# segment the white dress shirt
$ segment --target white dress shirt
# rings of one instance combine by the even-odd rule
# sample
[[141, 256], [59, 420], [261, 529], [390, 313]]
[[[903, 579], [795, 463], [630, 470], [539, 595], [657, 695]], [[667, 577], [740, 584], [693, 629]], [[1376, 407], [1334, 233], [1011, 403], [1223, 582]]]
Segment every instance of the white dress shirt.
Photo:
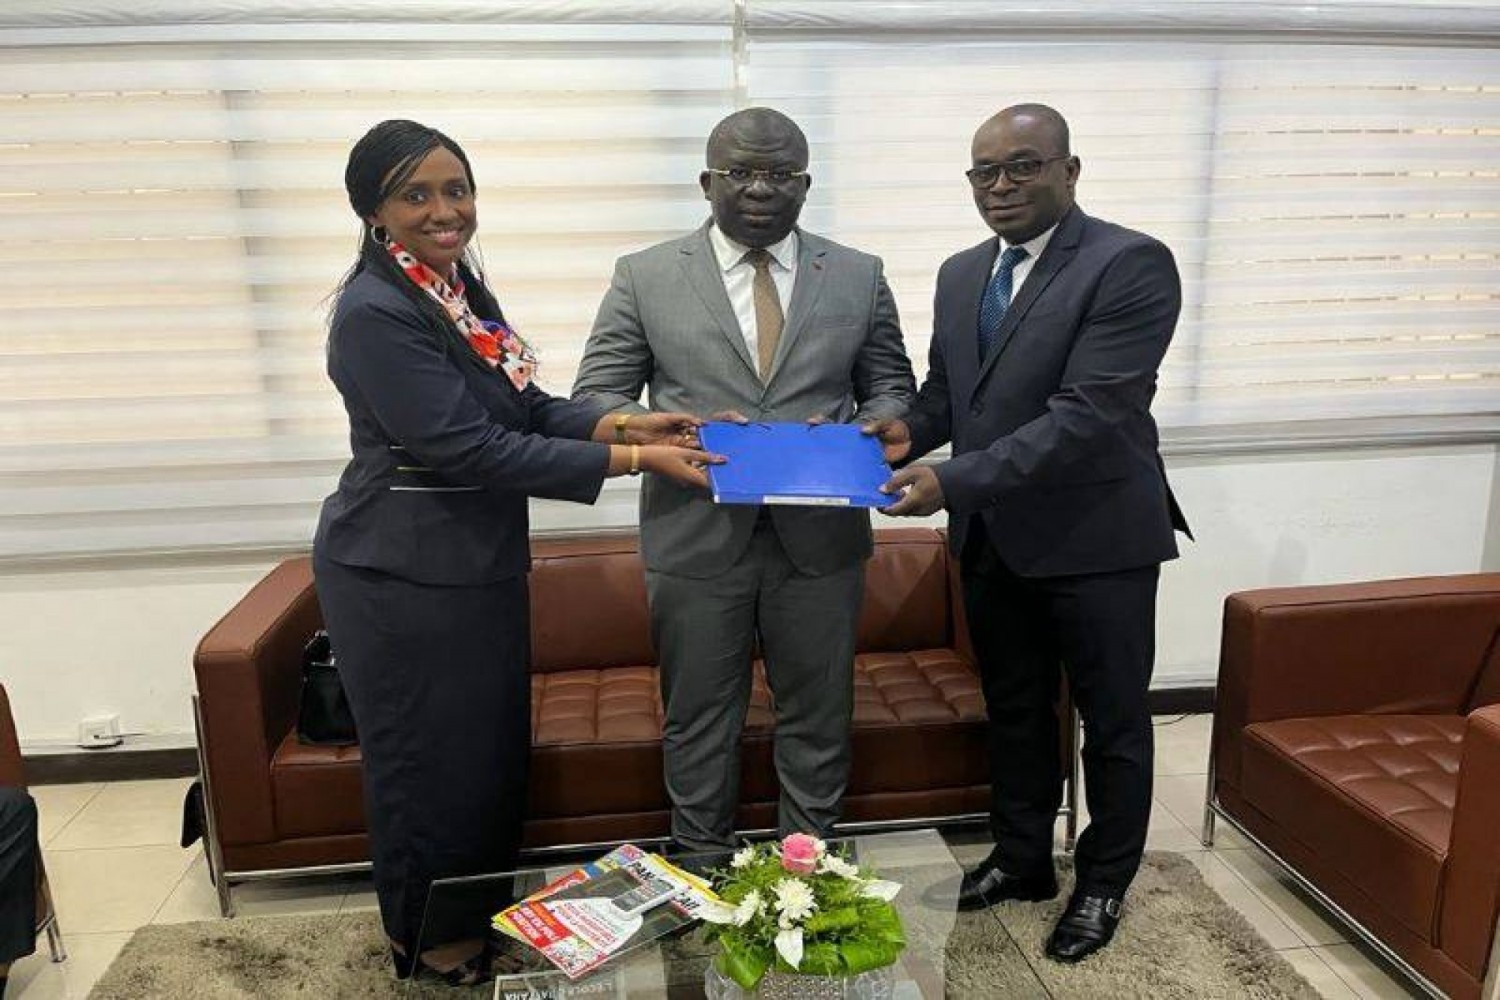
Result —
[[[753, 295], [754, 266], [742, 258], [750, 249], [727, 237], [716, 224], [709, 227], [709, 236], [732, 309], [737, 318], [751, 358], [758, 358], [758, 340]], [[795, 229], [782, 240], [765, 248], [772, 256], [770, 272], [779, 297], [783, 316], [787, 313], [795, 281], [798, 246], [797, 235]]]
[[[1035, 263], [1041, 256], [1058, 225], [1054, 225], [1039, 235], [1021, 245], [1027, 250], [1027, 256], [1015, 266], [1012, 272], [1011, 302], [1018, 294]], [[991, 279], [998, 269], [1001, 255], [1010, 245], [1002, 238], [1000, 242], [1000, 251], [992, 265]]]

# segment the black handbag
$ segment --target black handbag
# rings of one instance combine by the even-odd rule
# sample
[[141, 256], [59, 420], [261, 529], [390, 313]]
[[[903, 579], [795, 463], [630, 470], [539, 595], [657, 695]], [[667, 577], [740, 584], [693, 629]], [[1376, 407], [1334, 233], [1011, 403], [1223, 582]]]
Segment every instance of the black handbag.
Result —
[[296, 730], [299, 743], [328, 746], [348, 746], [357, 744], [355, 725], [339, 675], [334, 654], [326, 631], [318, 630], [303, 651], [301, 696]]

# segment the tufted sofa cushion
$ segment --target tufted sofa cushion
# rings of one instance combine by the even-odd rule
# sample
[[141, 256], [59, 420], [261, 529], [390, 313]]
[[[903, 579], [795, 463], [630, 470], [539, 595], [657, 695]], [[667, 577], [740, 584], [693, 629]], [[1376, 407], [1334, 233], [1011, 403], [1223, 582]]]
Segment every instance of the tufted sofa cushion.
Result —
[[1426, 939], [1432, 939], [1441, 872], [1448, 851], [1465, 718], [1455, 715], [1345, 715], [1260, 722], [1246, 727], [1241, 788], [1248, 804], [1271, 816], [1306, 847], [1326, 858], [1348, 879], [1385, 904], [1402, 923]]

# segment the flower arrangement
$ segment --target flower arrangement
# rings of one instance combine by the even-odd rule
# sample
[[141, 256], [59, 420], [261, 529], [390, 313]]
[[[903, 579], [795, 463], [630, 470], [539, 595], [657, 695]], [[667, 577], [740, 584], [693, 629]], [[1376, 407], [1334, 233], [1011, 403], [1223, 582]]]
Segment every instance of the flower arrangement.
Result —
[[704, 913], [710, 936], [721, 944], [716, 967], [745, 990], [753, 990], [768, 970], [827, 976], [850, 976], [893, 964], [906, 942], [900, 920], [891, 902], [901, 886], [880, 879], [828, 849], [822, 840], [805, 834], [792, 834], [779, 843], [748, 845], [736, 852], [714, 887], [722, 903]]

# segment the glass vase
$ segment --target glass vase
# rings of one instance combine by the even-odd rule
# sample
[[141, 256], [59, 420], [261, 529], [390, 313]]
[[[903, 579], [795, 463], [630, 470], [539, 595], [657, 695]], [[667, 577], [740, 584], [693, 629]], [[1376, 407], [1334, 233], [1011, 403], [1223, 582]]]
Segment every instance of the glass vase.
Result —
[[827, 976], [767, 971], [754, 990], [746, 991], [733, 980], [719, 971], [716, 964], [711, 962], [705, 970], [705, 992], [709, 1000], [854, 1000], [890, 1000], [894, 992], [894, 966], [888, 966], [849, 976]]

